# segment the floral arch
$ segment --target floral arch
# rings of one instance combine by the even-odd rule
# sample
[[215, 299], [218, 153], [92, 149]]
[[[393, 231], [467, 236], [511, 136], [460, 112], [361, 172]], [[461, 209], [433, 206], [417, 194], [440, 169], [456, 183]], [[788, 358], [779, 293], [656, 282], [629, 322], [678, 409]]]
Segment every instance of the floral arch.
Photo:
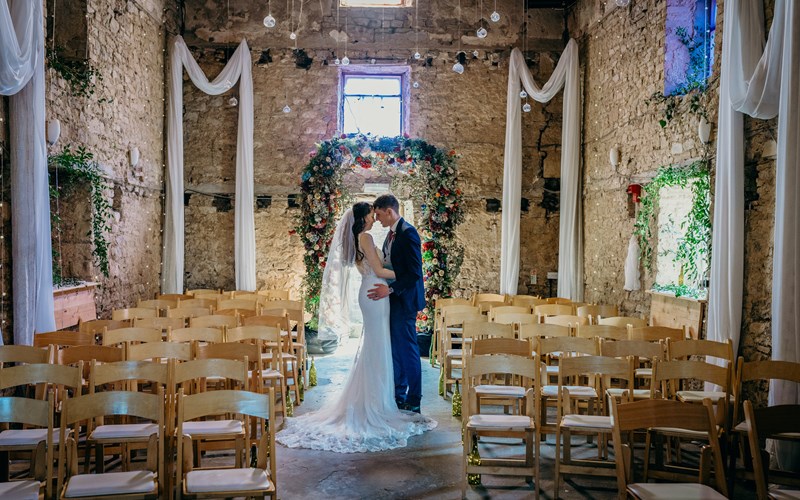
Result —
[[307, 309], [316, 317], [324, 268], [338, 217], [349, 205], [352, 197], [345, 182], [346, 173], [365, 169], [392, 178], [392, 190], [399, 197], [410, 199], [421, 212], [418, 224], [422, 245], [423, 272], [428, 307], [418, 314], [417, 331], [428, 331], [432, 329], [432, 304], [438, 297], [450, 295], [463, 259], [463, 248], [454, 239], [455, 228], [463, 221], [462, 193], [458, 186], [457, 154], [454, 150], [445, 151], [422, 140], [403, 136], [390, 138], [359, 135], [343, 135], [318, 144], [302, 171], [300, 199], [301, 213], [295, 230], [302, 240], [305, 249], [304, 260], [306, 273], [303, 280], [303, 287]]

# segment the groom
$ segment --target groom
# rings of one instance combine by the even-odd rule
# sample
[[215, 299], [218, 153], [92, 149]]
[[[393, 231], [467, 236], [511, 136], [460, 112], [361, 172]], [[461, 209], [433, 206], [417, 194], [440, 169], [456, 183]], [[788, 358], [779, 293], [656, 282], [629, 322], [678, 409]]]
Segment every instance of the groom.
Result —
[[384, 261], [385, 267], [393, 269], [397, 279], [389, 285], [378, 284], [367, 292], [370, 299], [377, 300], [390, 296], [390, 328], [395, 387], [395, 398], [399, 409], [420, 413], [421, 395], [421, 366], [416, 331], [416, 319], [418, 311], [425, 307], [420, 238], [416, 229], [399, 216], [399, 202], [392, 194], [386, 194], [378, 197], [373, 204], [376, 219], [385, 227], [390, 227], [390, 232], [383, 245]]

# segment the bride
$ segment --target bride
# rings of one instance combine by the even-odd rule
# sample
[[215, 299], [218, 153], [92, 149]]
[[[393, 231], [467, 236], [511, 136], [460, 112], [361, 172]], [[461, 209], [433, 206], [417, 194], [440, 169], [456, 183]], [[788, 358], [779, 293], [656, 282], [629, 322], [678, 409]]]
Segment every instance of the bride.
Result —
[[436, 427], [436, 421], [418, 414], [399, 410], [394, 399], [394, 381], [390, 339], [388, 299], [374, 300], [367, 298], [367, 291], [376, 285], [395, 278], [394, 272], [384, 268], [372, 237], [368, 232], [374, 223], [374, 215], [370, 203], [359, 202], [346, 212], [338, 226], [331, 247], [329, 258], [340, 256], [342, 266], [355, 266], [363, 278], [357, 299], [363, 316], [363, 332], [360, 345], [347, 380], [340, 393], [324, 404], [320, 410], [294, 418], [286, 418], [284, 427], [276, 436], [277, 441], [288, 447], [298, 447], [347, 453], [387, 450], [406, 446], [408, 438]]

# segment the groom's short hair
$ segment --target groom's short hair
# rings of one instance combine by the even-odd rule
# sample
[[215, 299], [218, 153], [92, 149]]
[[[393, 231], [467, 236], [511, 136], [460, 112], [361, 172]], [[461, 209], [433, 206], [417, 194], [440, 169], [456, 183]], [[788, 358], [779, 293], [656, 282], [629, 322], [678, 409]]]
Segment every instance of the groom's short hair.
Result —
[[399, 202], [396, 197], [391, 194], [383, 194], [375, 199], [373, 206], [374, 209], [384, 209], [391, 208], [399, 213]]

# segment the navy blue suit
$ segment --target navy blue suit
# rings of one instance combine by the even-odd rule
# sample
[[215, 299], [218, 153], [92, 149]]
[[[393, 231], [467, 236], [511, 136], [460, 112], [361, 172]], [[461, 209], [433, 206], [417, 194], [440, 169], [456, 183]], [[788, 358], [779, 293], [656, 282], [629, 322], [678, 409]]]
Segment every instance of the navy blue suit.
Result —
[[[414, 227], [401, 218], [396, 227], [396, 232], [391, 248], [391, 264], [397, 278], [391, 285], [393, 291], [390, 295], [390, 328], [395, 387], [395, 397], [398, 403], [406, 403], [413, 406], [419, 406], [421, 398], [421, 365], [416, 330], [416, 314], [425, 307], [424, 286], [422, 271], [421, 242], [418, 232]], [[388, 249], [384, 246], [384, 253]]]

